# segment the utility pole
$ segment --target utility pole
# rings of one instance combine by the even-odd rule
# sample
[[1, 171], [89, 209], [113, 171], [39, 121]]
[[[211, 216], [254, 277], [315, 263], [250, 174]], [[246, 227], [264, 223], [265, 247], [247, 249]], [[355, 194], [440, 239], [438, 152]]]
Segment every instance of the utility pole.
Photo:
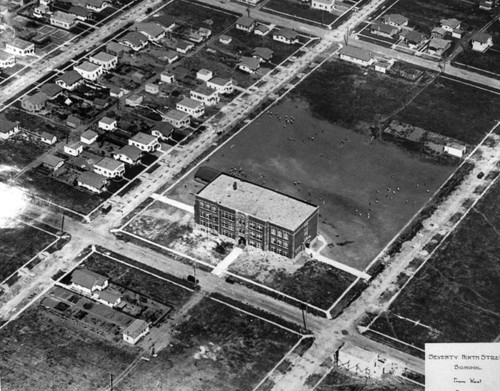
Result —
[[110, 387], [110, 391], [113, 391], [113, 376], [110, 372], [109, 374]]
[[62, 215], [61, 226], [61, 233], [65, 232], [64, 231], [64, 228], [65, 216], [63, 211]]
[[307, 305], [305, 304], [303, 304], [301, 308], [302, 312], [303, 323], [304, 325], [304, 330], [307, 331], [306, 318], [305, 312], [307, 308]]

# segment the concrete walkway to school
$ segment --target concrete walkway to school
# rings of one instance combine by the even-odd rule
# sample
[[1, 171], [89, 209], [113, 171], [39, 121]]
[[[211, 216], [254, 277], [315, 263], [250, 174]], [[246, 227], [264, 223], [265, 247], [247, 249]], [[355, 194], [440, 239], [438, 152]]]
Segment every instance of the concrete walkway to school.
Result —
[[243, 249], [239, 247], [235, 246], [232, 250], [212, 271], [212, 274], [216, 275], [220, 277], [226, 272], [228, 267], [243, 253]]
[[151, 198], [175, 207], [179, 209], [183, 210], [189, 213], [194, 214], [194, 206], [189, 205], [169, 198], [159, 194], [155, 193], [151, 194]]

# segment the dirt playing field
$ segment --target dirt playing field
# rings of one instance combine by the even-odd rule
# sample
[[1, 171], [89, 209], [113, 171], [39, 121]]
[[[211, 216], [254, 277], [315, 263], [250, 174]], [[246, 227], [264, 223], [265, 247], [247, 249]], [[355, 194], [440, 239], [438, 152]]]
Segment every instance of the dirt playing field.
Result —
[[[308, 106], [303, 100], [287, 98], [258, 119], [202, 164], [227, 172], [267, 187], [319, 205], [320, 209], [320, 231], [327, 238], [329, 245], [322, 253], [359, 269], [364, 268], [371, 260], [429, 198], [453, 170], [452, 166], [439, 165], [422, 159], [389, 143], [378, 141], [371, 143], [368, 135], [361, 134], [313, 117]], [[202, 186], [193, 180], [192, 175], [169, 192], [168, 196], [193, 205], [194, 195]]]

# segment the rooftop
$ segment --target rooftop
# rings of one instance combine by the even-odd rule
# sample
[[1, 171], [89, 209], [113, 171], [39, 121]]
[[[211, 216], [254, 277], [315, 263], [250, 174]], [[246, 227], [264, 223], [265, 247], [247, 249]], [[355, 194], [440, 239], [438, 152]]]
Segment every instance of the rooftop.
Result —
[[372, 53], [363, 49], [358, 48], [350, 46], [343, 46], [339, 52], [340, 55], [344, 55], [353, 58], [358, 59], [364, 61], [370, 61], [373, 57]]
[[0, 61], [4, 61], [9, 60], [15, 57], [14, 55], [6, 52], [2, 50], [0, 50]]
[[80, 70], [86, 72], [93, 72], [101, 68], [101, 66], [90, 62], [88, 61], [84, 61], [84, 62], [78, 65], [74, 66], [75, 71], [76, 70]]
[[101, 123], [108, 125], [112, 125], [115, 121], [116, 123], [116, 119], [105, 116], [106, 117], [104, 117], [98, 122], [103, 122]]
[[229, 83], [231, 83], [231, 79], [224, 78], [220, 77], [213, 77], [213, 78], [209, 80], [209, 82], [219, 86], [225, 86]]
[[57, 167], [61, 162], [64, 162], [64, 159], [62, 159], [53, 155], [48, 154], [44, 154], [40, 159], [40, 161], [41, 163], [53, 168]]
[[253, 53], [254, 56], [258, 56], [266, 60], [270, 60], [274, 53], [273, 50], [270, 49], [265, 47], [256, 47]]
[[97, 133], [91, 130], [86, 130], [81, 136], [81, 138], [90, 139], [91, 139], [97, 136]]
[[144, 133], [140, 132], [129, 139], [135, 142], [140, 143], [146, 145], [148, 145], [157, 141], [157, 137]]
[[77, 285], [84, 287], [88, 289], [92, 289], [95, 284], [102, 285], [108, 280], [108, 278], [92, 271], [87, 269], [81, 268], [83, 269], [78, 269], [73, 272], [71, 276], [71, 282]]
[[129, 336], [134, 339], [136, 338], [148, 328], [148, 323], [143, 320], [139, 319], [135, 319], [123, 332], [123, 334], [125, 334]]
[[298, 36], [298, 34], [293, 30], [286, 28], [282, 28], [282, 29], [275, 33], [273, 34], [276, 36], [281, 36], [287, 39], [288, 39], [292, 40], [297, 38]]
[[34, 105], [41, 104], [43, 105], [48, 99], [48, 95], [43, 92], [38, 92], [33, 95], [29, 96], [24, 96], [22, 99], [22, 101], [31, 101]]
[[132, 46], [137, 47], [135, 46], [140, 46], [148, 41], [147, 37], [143, 34], [139, 32], [130, 32], [120, 39], [121, 42], [129, 42]]
[[105, 301], [105, 302], [113, 304], [114, 303], [119, 299], [122, 297], [118, 294], [105, 290], [103, 291], [99, 292], [98, 298], [101, 300]]
[[91, 61], [92, 59], [99, 62], [110, 62], [116, 59], [117, 59], [117, 57], [106, 52], [102, 51], [90, 57]]
[[213, 89], [209, 88], [204, 85], [198, 85], [193, 91], [199, 94], [201, 94], [205, 96], [211, 96], [218, 93], [217, 92], [217, 91]]
[[253, 216], [263, 221], [268, 221], [291, 231], [297, 230], [307, 218], [318, 209], [318, 207], [308, 203], [255, 184], [225, 174], [221, 174], [212, 182], [198, 192], [198, 196], [210, 201]]
[[134, 30], [142, 32], [152, 37], [156, 37], [164, 33], [165, 31], [164, 27], [156, 23], [138, 23], [134, 26]]
[[164, 115], [168, 118], [177, 121], [182, 120], [186, 120], [184, 119], [189, 118], [189, 114], [186, 113], [175, 109], [173, 109], [169, 111]]
[[203, 103], [192, 99], [190, 98], [185, 98], [181, 101], [176, 104], [179, 106], [183, 106], [192, 109], [196, 109], [203, 105]]
[[45, 84], [40, 88], [41, 92], [45, 93], [48, 97], [53, 97], [60, 93], [60, 92], [64, 89], [58, 85], [54, 83], [49, 83]]
[[17, 126], [19, 125], [15, 122], [8, 121], [3, 119], [0, 119], [0, 133], [6, 133], [8, 132]]
[[387, 22], [392, 22], [399, 25], [408, 22], [409, 19], [404, 16], [400, 14], [387, 14], [382, 18]]
[[96, 166], [112, 171], [116, 170], [121, 167], [124, 163], [108, 157], [105, 157], [93, 165]]
[[492, 36], [489, 34], [482, 32], [478, 32], [473, 35], [472, 40], [475, 41], [482, 43], [487, 43], [488, 41], [488, 40], [492, 39]]
[[77, 71], [73, 70], [69, 71], [67, 71], [61, 76], [56, 80], [62, 80], [65, 84], [70, 86], [79, 81], [83, 78], [82, 77]]
[[76, 16], [72, 14], [67, 13], [60, 11], [56, 11], [52, 16], [51, 14], [51, 19], [59, 20], [62, 21], [70, 23], [74, 22], [74, 21], [76, 18]]
[[141, 150], [134, 146], [130, 145], [126, 145], [121, 148], [114, 153], [124, 155], [133, 161], [137, 161], [141, 156], [142, 154]]
[[29, 42], [18, 38], [10, 38], [6, 45], [12, 46], [23, 50], [32, 47], [34, 47], [34, 43]]
[[236, 22], [237, 25], [241, 25], [246, 27], [250, 27], [255, 23], [255, 19], [247, 16], [241, 16]]
[[260, 65], [258, 64], [260, 64], [259, 60], [253, 57], [247, 57], [245, 56], [240, 59], [239, 66], [245, 66], [254, 71], [258, 69]]
[[[85, 171], [79, 175], [77, 181], [81, 183], [97, 189], [99, 189], [103, 187], [107, 184], [107, 178], [101, 175], [91, 171]], [[78, 146], [74, 147], [78, 149]]]

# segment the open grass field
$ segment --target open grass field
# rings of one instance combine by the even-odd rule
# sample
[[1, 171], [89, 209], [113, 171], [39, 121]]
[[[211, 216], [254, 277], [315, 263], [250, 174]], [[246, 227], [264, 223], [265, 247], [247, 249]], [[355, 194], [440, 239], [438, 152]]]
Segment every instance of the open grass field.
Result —
[[[304, 100], [297, 98], [287, 98], [260, 117], [202, 164], [236, 175], [256, 183], [311, 202], [320, 206], [320, 232], [326, 237], [329, 244], [322, 253], [340, 262], [344, 262], [356, 268], [363, 269], [371, 260], [429, 198], [453, 170], [453, 166], [445, 166], [422, 160], [418, 157], [389, 143], [377, 141], [371, 143], [368, 135], [350, 130], [314, 116], [314, 110]], [[194, 201], [194, 195], [202, 186], [193, 180], [192, 174], [170, 191], [166, 195], [192, 205]], [[335, 104], [339, 96], [332, 102], [324, 104], [324, 109], [337, 110]], [[325, 102], [329, 102], [331, 95], [324, 92], [324, 96], [315, 98]], [[285, 116], [295, 117], [293, 124], [285, 122]], [[359, 107], [356, 112], [364, 114]], [[350, 123], [358, 122], [352, 117]]]
[[272, 369], [284, 355], [299, 340], [299, 336], [286, 331], [259, 319], [242, 313], [212, 300], [204, 298], [188, 312], [185, 320], [176, 326], [171, 345], [164, 350], [160, 351], [157, 358], [141, 362], [133, 372], [115, 388], [120, 391], [147, 391], [161, 386], [165, 390], [226, 391], [230, 390], [239, 391], [252, 390], [268, 371]]
[[4, 280], [32, 258], [39, 252], [57, 239], [54, 235], [45, 232], [26, 224], [17, 221], [11, 220], [8, 225], [0, 226], [0, 282]]
[[335, 21], [340, 15], [311, 8], [309, 3], [304, 4], [294, 0], [271, 0], [266, 3], [264, 10], [276, 11], [276, 13], [281, 14], [289, 15], [292, 19], [296, 19], [302, 22], [311, 22], [316, 25], [329, 25]]
[[7, 120], [15, 122], [18, 122], [20, 127], [28, 130], [39, 135], [40, 135], [44, 132], [47, 132], [56, 136], [59, 141], [65, 138], [70, 133], [70, 129], [64, 126], [55, 124], [44, 119], [42, 116], [30, 114], [23, 111], [12, 108], [5, 110], [4, 115]]
[[[498, 299], [500, 295], [500, 248], [499, 244], [500, 226], [500, 208], [497, 202], [500, 192], [500, 184], [498, 181], [489, 191], [481, 202], [474, 208], [457, 229], [419, 272], [397, 298], [388, 312], [381, 315], [370, 328], [422, 349], [425, 343], [438, 342], [490, 342], [497, 339], [500, 334], [500, 303]], [[414, 322], [421, 322], [418, 326]]]
[[25, 312], [20, 317], [0, 331], [0, 336], [2, 343], [0, 349], [0, 370], [2, 374], [2, 388], [6, 390], [37, 390], [58, 391], [62, 390], [83, 391], [100, 390], [109, 384], [109, 374], [117, 376], [135, 359], [140, 350], [124, 344], [117, 345], [97, 336], [50, 312], [39, 306], [34, 306]]

